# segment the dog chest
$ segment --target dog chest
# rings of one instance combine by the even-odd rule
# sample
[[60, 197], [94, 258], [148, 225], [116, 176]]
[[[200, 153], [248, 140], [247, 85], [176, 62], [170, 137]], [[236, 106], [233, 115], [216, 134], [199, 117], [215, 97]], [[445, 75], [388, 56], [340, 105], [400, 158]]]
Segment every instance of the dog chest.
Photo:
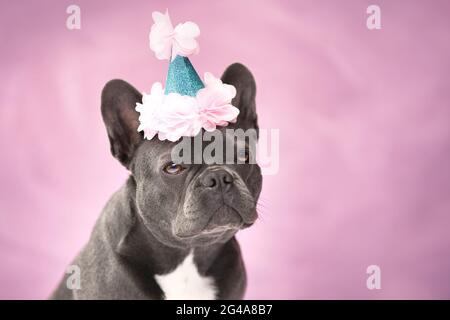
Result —
[[195, 265], [193, 251], [183, 260], [184, 261], [172, 271], [166, 274], [160, 275], [155, 275], [155, 279], [158, 284], [164, 293], [165, 299], [170, 300], [211, 300], [216, 298], [217, 289], [215, 286], [213, 277], [206, 277], [199, 274], [197, 266]]

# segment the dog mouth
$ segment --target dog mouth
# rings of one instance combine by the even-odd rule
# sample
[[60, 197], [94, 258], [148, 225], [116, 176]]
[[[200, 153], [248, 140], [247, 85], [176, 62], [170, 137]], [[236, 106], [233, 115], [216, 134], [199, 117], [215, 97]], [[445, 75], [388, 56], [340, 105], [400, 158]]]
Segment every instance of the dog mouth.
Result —
[[185, 233], [181, 232], [173, 232], [177, 237], [181, 239], [190, 239], [202, 237], [211, 238], [216, 238], [235, 233], [240, 230], [247, 228], [254, 224], [254, 221], [250, 222], [246, 222], [242, 217], [237, 210], [227, 204], [223, 204], [214, 212], [198, 231], [189, 232]]

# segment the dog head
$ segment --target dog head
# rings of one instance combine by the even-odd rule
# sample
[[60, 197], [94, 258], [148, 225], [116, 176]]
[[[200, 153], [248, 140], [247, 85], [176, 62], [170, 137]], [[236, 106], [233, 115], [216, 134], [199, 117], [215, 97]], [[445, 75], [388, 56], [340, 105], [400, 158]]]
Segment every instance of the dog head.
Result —
[[[257, 217], [256, 204], [261, 189], [262, 181], [261, 170], [255, 162], [248, 163], [248, 147], [243, 146], [244, 152], [235, 152], [245, 158], [239, 163], [230, 163], [226, 161], [209, 164], [201, 163], [187, 164], [173, 161], [173, 149], [177, 146], [177, 142], [161, 141], [156, 137], [151, 140], [144, 140], [143, 135], [137, 131], [139, 124], [139, 114], [135, 109], [136, 103], [142, 101], [142, 95], [129, 84], [121, 80], [113, 80], [107, 83], [102, 93], [102, 115], [106, 126], [112, 153], [130, 172], [136, 186], [136, 208], [141, 221], [158, 240], [169, 246], [195, 246], [227, 241], [240, 229], [253, 225]], [[227, 127], [217, 129], [224, 137], [223, 142], [239, 143], [227, 135], [228, 129], [253, 129], [257, 133], [258, 127], [255, 106], [255, 81], [249, 70], [241, 64], [233, 64], [223, 73], [222, 82], [236, 86], [237, 93], [232, 102], [240, 111], [237, 121]], [[201, 150], [207, 148], [206, 144], [202, 142]]]

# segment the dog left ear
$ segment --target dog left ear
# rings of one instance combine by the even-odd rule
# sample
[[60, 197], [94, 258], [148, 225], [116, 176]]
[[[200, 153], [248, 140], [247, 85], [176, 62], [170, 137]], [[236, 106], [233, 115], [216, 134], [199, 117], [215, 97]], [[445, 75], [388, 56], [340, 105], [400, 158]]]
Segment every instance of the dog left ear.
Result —
[[101, 101], [101, 110], [103, 119], [106, 126], [108, 136], [110, 143], [111, 152], [115, 158], [119, 160], [127, 169], [138, 145], [142, 142], [143, 138], [141, 134], [137, 131], [139, 124], [139, 114], [135, 109], [136, 103], [142, 101], [142, 95], [133, 86], [122, 80], [111, 80], [105, 86], [102, 92]]
[[257, 119], [256, 108], [255, 104], [256, 86], [254, 78], [250, 71], [243, 65], [239, 63], [234, 63], [227, 68], [221, 78], [224, 83], [234, 85], [237, 91], [236, 96], [232, 101], [232, 104], [240, 110], [236, 124], [230, 124], [230, 127], [240, 128], [244, 130], [251, 129], [259, 130]]

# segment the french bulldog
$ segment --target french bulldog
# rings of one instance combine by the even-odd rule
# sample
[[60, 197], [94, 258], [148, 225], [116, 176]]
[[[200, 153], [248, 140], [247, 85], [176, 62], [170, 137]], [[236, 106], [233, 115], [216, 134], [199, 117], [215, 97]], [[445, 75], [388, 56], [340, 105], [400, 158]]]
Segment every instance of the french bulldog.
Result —
[[[142, 95], [133, 87], [123, 80], [112, 80], [104, 86], [101, 97], [101, 112], [106, 127], [112, 154], [131, 173], [126, 182], [109, 200], [98, 219], [88, 242], [71, 264], [80, 269], [80, 287], [74, 289], [67, 285], [69, 274], [65, 274], [59, 285], [50, 298], [59, 299], [242, 299], [246, 288], [246, 273], [239, 245], [235, 237], [237, 231], [252, 225], [257, 218], [256, 204], [262, 187], [262, 177], [260, 167], [256, 164], [198, 164], [182, 165], [171, 162], [171, 150], [177, 143], [160, 140], [156, 137], [151, 140], [145, 140], [142, 134], [138, 132], [139, 116], [135, 109], [136, 103], [142, 101]], [[237, 93], [232, 102], [240, 111], [237, 121], [225, 128], [258, 129], [255, 101], [256, 85], [251, 72], [241, 64], [235, 63], [228, 67], [221, 78], [223, 82], [235, 86]]]

